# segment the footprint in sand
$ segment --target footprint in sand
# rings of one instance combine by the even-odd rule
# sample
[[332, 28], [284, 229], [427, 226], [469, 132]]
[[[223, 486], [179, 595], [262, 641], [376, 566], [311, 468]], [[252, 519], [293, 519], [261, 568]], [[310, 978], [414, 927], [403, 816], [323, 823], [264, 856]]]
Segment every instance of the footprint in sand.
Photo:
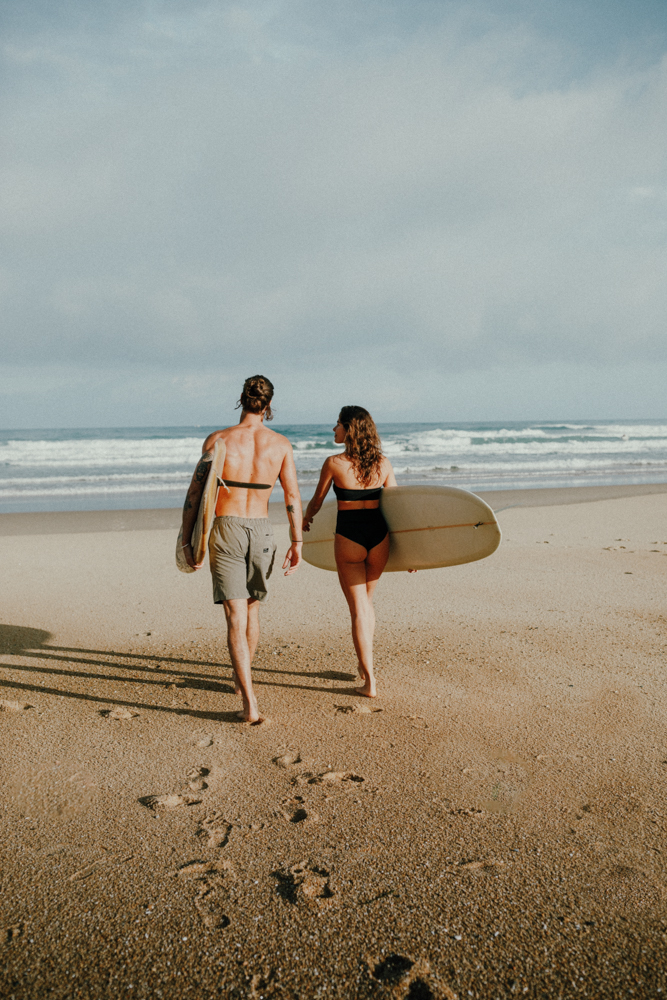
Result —
[[4, 940], [6, 944], [17, 939], [23, 935], [24, 931], [24, 923], [17, 923], [17, 924], [6, 926], [3, 928], [1, 936]]
[[199, 913], [204, 924], [207, 928], [211, 929], [228, 927], [231, 923], [230, 919], [224, 911], [224, 900], [220, 896], [217, 886], [209, 888], [204, 888], [195, 898], [194, 904]]
[[196, 745], [200, 748], [207, 748], [213, 745], [214, 741], [212, 737], [205, 737], [198, 741]]
[[235, 877], [235, 871], [230, 862], [210, 863], [199, 861], [194, 861], [185, 864], [176, 872], [176, 876], [196, 879], [198, 890], [194, 898], [194, 904], [205, 926], [210, 929], [223, 928], [229, 926], [231, 922], [225, 911], [227, 901], [226, 882]]
[[319, 818], [315, 813], [309, 812], [305, 805], [305, 799], [301, 796], [296, 796], [282, 801], [281, 808], [277, 811], [277, 815], [281, 816], [285, 819], [294, 824], [306, 823], [312, 825], [319, 822]]
[[184, 794], [172, 794], [145, 796], [139, 799], [140, 803], [153, 811], [158, 816], [158, 810], [172, 810], [180, 806], [185, 805], [189, 806], [198, 804], [202, 802], [201, 796], [196, 794], [182, 793]]
[[100, 713], [102, 716], [111, 720], [122, 721], [130, 720], [139, 716], [139, 712], [130, 710], [124, 707], [117, 707], [110, 710], [102, 710]]
[[267, 972], [254, 974], [250, 982], [248, 995], [251, 1000], [261, 1000], [265, 997], [276, 995], [275, 984], [275, 975], [272, 970]]
[[201, 766], [192, 768], [187, 774], [185, 779], [188, 785], [189, 791], [160, 795], [145, 796], [140, 798], [139, 802], [157, 814], [158, 809], [172, 810], [182, 805], [194, 805], [202, 803], [202, 793], [208, 789], [208, 783], [206, 779], [210, 773], [211, 769]]
[[285, 769], [303, 761], [298, 751], [293, 752], [288, 752], [280, 756], [273, 758], [273, 761], [277, 766]]
[[384, 710], [381, 708], [372, 708], [365, 704], [354, 704], [352, 705], [336, 705], [335, 708], [337, 714], [361, 714], [368, 715], [378, 713]]
[[217, 811], [213, 811], [202, 819], [196, 832], [196, 836], [205, 841], [204, 846], [217, 849], [227, 846], [233, 825], [224, 819], [221, 813]]
[[456, 995], [448, 986], [434, 981], [430, 975], [430, 968], [427, 962], [414, 960], [407, 956], [396, 953], [391, 953], [381, 958], [368, 959], [368, 966], [372, 979], [390, 990], [394, 996], [396, 991], [405, 1000], [456, 1000]]
[[347, 771], [336, 772], [334, 771], [327, 771], [321, 774], [314, 776], [308, 779], [308, 784], [315, 785], [323, 784], [328, 785], [340, 784], [344, 782], [361, 783], [365, 780], [363, 777], [353, 772]]
[[11, 712], [20, 712], [32, 709], [32, 705], [16, 701], [0, 699], [0, 711]]
[[331, 872], [326, 868], [303, 861], [293, 867], [277, 871], [272, 874], [278, 881], [277, 892], [281, 897], [294, 905], [308, 905], [320, 908], [331, 905], [335, 901], [336, 893], [331, 884]]
[[443, 875], [458, 875], [465, 872], [475, 871], [473, 872], [496, 871], [505, 864], [501, 861], [486, 860], [488, 861], [475, 860], [473, 861], [465, 861], [459, 862], [457, 866], [444, 869]]
[[195, 767], [190, 770], [187, 775], [189, 788], [194, 792], [203, 791], [208, 788], [208, 784], [205, 779], [210, 773], [210, 769], [203, 767]]

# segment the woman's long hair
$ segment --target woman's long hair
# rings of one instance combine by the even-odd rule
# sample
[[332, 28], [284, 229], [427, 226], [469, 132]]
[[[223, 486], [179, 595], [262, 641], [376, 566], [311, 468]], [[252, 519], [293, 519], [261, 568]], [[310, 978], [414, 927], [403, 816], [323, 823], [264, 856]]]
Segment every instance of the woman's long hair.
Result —
[[346, 431], [345, 448], [345, 453], [351, 462], [358, 480], [366, 489], [379, 475], [383, 456], [379, 437], [376, 426], [369, 412], [361, 406], [345, 406], [340, 410], [339, 421]]

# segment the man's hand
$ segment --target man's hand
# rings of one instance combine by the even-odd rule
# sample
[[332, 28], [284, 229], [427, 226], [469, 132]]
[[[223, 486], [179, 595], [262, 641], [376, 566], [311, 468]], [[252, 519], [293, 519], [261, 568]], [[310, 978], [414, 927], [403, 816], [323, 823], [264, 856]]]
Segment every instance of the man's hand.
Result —
[[192, 568], [196, 570], [202, 567], [204, 563], [202, 562], [198, 564], [194, 562], [194, 559], [191, 545], [187, 544], [183, 549], [184, 554], [187, 564]]
[[296, 571], [302, 560], [301, 552], [302, 544], [301, 542], [293, 542], [288, 550], [282, 567], [285, 571], [284, 575], [286, 576], [290, 575]]
[[303, 531], [308, 532], [313, 519], [314, 515], [309, 516], [305, 515], [303, 519], [302, 528]]

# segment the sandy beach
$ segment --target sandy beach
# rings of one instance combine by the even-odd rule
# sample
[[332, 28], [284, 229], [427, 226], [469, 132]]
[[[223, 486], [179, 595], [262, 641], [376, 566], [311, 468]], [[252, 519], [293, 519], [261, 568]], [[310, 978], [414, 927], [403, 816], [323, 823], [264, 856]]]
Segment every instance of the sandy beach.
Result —
[[[179, 511], [1, 514], [0, 737], [2, 768], [2, 888], [0, 996], [17, 999], [138, 997], [361, 998], [656, 997], [667, 992], [667, 704], [666, 665], [667, 484], [638, 487], [509, 491], [485, 497], [498, 512], [504, 540], [496, 555], [479, 563], [416, 574], [386, 574], [378, 587], [376, 653], [379, 695], [372, 703], [354, 696], [355, 665], [346, 606], [335, 575], [305, 565], [289, 580], [275, 572], [253, 674], [265, 724], [249, 727], [237, 720], [222, 610], [212, 604], [208, 568], [191, 577], [177, 573], [173, 555]], [[287, 546], [287, 529], [275, 508], [279, 555]]]

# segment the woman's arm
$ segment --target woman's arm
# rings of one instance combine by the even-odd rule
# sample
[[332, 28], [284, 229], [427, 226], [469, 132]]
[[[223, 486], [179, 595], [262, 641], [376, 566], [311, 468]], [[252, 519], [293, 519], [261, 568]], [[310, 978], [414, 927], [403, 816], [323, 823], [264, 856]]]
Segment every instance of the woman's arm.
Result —
[[310, 524], [320, 509], [329, 490], [333, 479], [333, 472], [331, 467], [332, 457], [326, 459], [323, 465], [318, 485], [314, 494], [307, 507], [303, 520], [303, 531], [309, 531]]
[[384, 476], [383, 487], [394, 487], [398, 485], [395, 476], [391, 462], [384, 456], [383, 461], [382, 473]]

